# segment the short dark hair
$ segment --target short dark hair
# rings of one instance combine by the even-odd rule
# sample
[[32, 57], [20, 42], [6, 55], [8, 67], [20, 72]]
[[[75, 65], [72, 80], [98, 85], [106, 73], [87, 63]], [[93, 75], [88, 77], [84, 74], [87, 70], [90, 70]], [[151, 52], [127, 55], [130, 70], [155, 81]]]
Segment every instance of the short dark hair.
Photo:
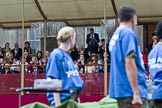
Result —
[[24, 43], [27, 44], [30, 46], [30, 43], [27, 41]]
[[119, 10], [118, 15], [119, 20], [120, 18], [120, 22], [126, 21], [126, 22], [130, 21], [133, 16], [136, 15], [136, 11], [133, 7], [129, 6], [124, 6]]
[[153, 31], [152, 36], [152, 37], [156, 35]]
[[157, 24], [156, 29], [156, 36], [158, 36], [158, 38], [162, 39], [162, 21], [161, 21]]
[[90, 31], [94, 31], [94, 29], [92, 28], [90, 28]]
[[105, 39], [101, 39], [101, 42], [105, 42]]

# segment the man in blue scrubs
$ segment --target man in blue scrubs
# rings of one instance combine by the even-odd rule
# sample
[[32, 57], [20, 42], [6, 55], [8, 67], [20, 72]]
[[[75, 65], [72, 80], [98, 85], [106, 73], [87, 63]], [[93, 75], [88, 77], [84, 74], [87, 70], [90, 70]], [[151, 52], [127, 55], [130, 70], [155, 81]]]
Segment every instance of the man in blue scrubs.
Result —
[[[58, 79], [62, 80], [63, 88], [64, 89], [76, 89], [79, 91], [81, 91], [83, 87], [84, 83], [79, 74], [73, 61], [68, 52], [70, 50], [73, 48], [76, 41], [76, 34], [73, 28], [71, 27], [63, 27], [58, 33], [57, 39], [59, 44], [59, 47], [53, 50], [50, 54], [47, 65], [46, 70], [46, 77], [49, 79]], [[61, 102], [62, 102], [70, 98], [73, 95], [70, 93], [48, 93], [47, 95], [50, 105], [54, 105], [57, 106], [61, 104]]]
[[137, 22], [136, 10], [129, 6], [125, 6], [120, 9], [118, 14], [119, 20], [119, 26], [114, 33], [111, 39], [109, 44], [109, 48], [111, 55], [110, 75], [109, 94], [110, 98], [112, 98], [117, 99], [118, 105], [119, 108], [144, 108], [146, 107], [147, 89], [145, 75], [145, 71], [144, 64], [142, 60], [142, 56], [140, 51], [138, 42], [137, 37], [133, 29]]
[[162, 21], [160, 22], [159, 22], [156, 28], [156, 35], [158, 36], [159, 40], [159, 41], [154, 47], [151, 51], [148, 56], [148, 61], [149, 71], [151, 75], [152, 81], [152, 99], [154, 103], [154, 108], [162, 108]]

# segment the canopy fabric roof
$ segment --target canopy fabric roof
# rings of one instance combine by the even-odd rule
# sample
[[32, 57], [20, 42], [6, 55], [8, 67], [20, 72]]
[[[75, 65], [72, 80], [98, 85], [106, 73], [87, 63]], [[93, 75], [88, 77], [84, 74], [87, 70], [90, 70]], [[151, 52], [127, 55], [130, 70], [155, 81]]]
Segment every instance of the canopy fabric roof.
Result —
[[116, 6], [118, 10], [121, 8], [118, 8], [126, 4], [127, 4], [134, 7], [136, 9], [140, 24], [141, 23], [155, 23], [161, 20], [162, 20], [162, 10], [161, 8], [162, 0], [115, 0]]
[[[24, 0], [25, 1], [24, 8], [26, 10], [24, 10], [26, 26], [30, 25], [29, 23], [33, 22], [37, 22], [44, 21], [44, 19], [48, 20], [49, 21], [63, 21], [67, 23], [68, 25], [72, 26], [76, 26], [99, 25], [100, 23], [100, 19], [104, 19], [104, 0]], [[162, 10], [161, 8], [162, 0], [106, 0], [106, 17], [109, 18], [115, 18], [117, 17], [117, 13], [122, 5], [129, 5], [134, 7], [137, 11], [138, 18], [140, 23], [154, 23], [160, 20], [162, 20]], [[17, 27], [21, 26], [22, 14], [22, 0], [0, 0], [0, 27]]]

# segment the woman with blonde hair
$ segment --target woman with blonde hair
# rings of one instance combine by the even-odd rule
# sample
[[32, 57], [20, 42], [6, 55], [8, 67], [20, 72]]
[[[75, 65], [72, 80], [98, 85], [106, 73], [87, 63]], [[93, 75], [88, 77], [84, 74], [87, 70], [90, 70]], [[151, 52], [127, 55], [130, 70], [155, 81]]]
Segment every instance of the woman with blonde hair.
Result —
[[[79, 91], [81, 91], [83, 87], [84, 84], [83, 81], [79, 75], [78, 71], [77, 70], [73, 61], [68, 52], [73, 48], [76, 41], [76, 35], [75, 30], [71, 27], [63, 27], [58, 33], [57, 40], [59, 44], [59, 47], [55, 49], [51, 52], [49, 57], [48, 60], [46, 68], [46, 75], [47, 79], [57, 79], [62, 80], [63, 89], [76, 89]], [[48, 100], [50, 104], [50, 105], [54, 105], [57, 106], [61, 104], [61, 102], [62, 102], [70, 98], [71, 98], [72, 94], [70, 93], [47, 93]]]

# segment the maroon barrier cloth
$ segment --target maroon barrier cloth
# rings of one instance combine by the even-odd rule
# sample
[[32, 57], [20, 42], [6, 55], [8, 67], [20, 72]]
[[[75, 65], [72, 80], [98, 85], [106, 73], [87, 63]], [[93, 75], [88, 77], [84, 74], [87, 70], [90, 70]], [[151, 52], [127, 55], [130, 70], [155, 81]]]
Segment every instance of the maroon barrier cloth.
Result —
[[[103, 96], [104, 92], [104, 73], [85, 73], [87, 74], [82, 73], [80, 74], [85, 83], [84, 89], [83, 90], [80, 95], [86, 96], [90, 96], [95, 95]], [[19, 74], [0, 74], [0, 95], [7, 94], [19, 94], [16, 91], [16, 89], [21, 87], [20, 85], [21, 79], [21, 75]], [[34, 83], [34, 80], [37, 79], [41, 79], [45, 78], [45, 73], [42, 73], [38, 74], [25, 74], [24, 77], [25, 81], [24, 85], [26, 85], [23, 87], [33, 87]], [[108, 75], [108, 80], [109, 78], [109, 73]], [[35, 94], [39, 94], [41, 93], [37, 93]]]

